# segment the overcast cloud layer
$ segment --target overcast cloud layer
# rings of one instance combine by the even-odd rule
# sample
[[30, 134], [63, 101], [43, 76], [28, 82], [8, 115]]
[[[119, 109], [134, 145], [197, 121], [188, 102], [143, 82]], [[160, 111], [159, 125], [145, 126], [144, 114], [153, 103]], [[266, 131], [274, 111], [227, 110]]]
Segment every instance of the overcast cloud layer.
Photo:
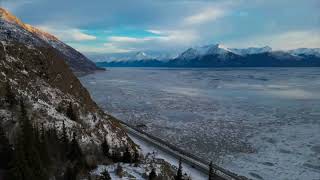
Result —
[[38, 27], [55, 35], [65, 42], [79, 50], [88, 53], [93, 52], [106, 53], [123, 52], [143, 50], [166, 51], [179, 51], [187, 47], [208, 44], [220, 43], [226, 46], [239, 48], [251, 46], [263, 46], [268, 45], [276, 49], [289, 49], [303, 47], [320, 47], [320, 0], [314, 0], [160, 0], [100, 0], [90, 1], [68, 0], [0, 0], [1, 6], [6, 8], [19, 17], [25, 22]]

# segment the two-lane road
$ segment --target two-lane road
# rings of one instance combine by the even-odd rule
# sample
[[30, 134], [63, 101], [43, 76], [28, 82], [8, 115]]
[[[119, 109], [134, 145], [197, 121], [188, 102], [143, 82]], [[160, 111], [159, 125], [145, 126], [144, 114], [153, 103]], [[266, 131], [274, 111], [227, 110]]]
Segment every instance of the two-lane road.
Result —
[[[208, 172], [209, 170], [208, 165], [209, 163], [199, 158], [176, 147], [158, 138], [153, 136], [130, 125], [124, 122], [121, 122], [123, 126], [127, 131], [129, 135], [134, 141], [136, 144], [140, 145], [141, 149], [146, 153], [149, 152], [157, 152], [157, 157], [162, 158], [172, 164], [177, 166], [179, 158], [183, 159], [182, 160], [184, 171], [188, 173], [194, 180], [208, 179]], [[235, 174], [216, 165], [213, 165], [213, 167], [216, 172], [221, 178], [221, 180], [225, 179], [228, 180], [243, 180], [247, 178], [241, 177]]]

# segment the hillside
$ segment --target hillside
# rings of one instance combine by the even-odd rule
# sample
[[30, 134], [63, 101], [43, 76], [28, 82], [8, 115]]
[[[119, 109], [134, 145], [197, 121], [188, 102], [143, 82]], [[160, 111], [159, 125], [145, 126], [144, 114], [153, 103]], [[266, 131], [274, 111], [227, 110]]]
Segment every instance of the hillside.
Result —
[[0, 9], [2, 15], [0, 19], [0, 160], [0, 179], [30, 180], [63, 179], [71, 180], [86, 179], [117, 178], [121, 177], [143, 179], [149, 176], [157, 176], [163, 179], [168, 179], [173, 176], [176, 170], [168, 163], [162, 159], [158, 159], [148, 153], [144, 155], [139, 148], [130, 138], [117, 119], [103, 112], [91, 98], [88, 92], [73, 73], [81, 72], [81, 74], [89, 72], [82, 69], [78, 71], [68, 65], [68, 61], [73, 63], [69, 58], [47, 40], [49, 39], [56, 42], [61, 42], [53, 36], [25, 24], [6, 11]]
[[[116, 119], [104, 113], [91, 98], [89, 94], [69, 68], [67, 64], [67, 57], [42, 39], [26, 29], [19, 23], [12, 22], [10, 18], [5, 18], [1, 17], [0, 22], [0, 124], [11, 143], [19, 142], [18, 138], [20, 133], [20, 128], [24, 129], [22, 118], [26, 118], [30, 120], [30, 124], [37, 129], [42, 127], [44, 132], [54, 129], [59, 134], [63, 131], [69, 140], [74, 136], [82, 150], [85, 159], [90, 159], [95, 162], [101, 161], [100, 143], [105, 139], [109, 146], [111, 152], [123, 152], [128, 151], [133, 154], [137, 150], [136, 146], [130, 139], [119, 124]], [[62, 163], [57, 171], [64, 171], [66, 167], [66, 163]], [[54, 169], [51, 173], [55, 173]]]

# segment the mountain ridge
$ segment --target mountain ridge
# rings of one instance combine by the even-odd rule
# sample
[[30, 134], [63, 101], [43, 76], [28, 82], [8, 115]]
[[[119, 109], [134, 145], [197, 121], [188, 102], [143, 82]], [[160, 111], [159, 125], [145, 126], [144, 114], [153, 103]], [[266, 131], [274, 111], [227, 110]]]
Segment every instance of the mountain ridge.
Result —
[[191, 47], [181, 53], [177, 57], [163, 61], [155, 59], [143, 61], [134, 60], [126, 63], [120, 61], [116, 62], [115, 61], [107, 62], [97, 62], [97, 66], [108, 67], [108, 66], [115, 67], [119, 66], [130, 67], [130, 66], [137, 67], [186, 67], [307, 67], [320, 66], [320, 48], [303, 48], [285, 51], [274, 51], [270, 46], [258, 47], [251, 47], [242, 49], [236, 48], [227, 48], [219, 44], [213, 44], [197, 47]]
[[[71, 70], [67, 63], [67, 57], [49, 44], [45, 42], [40, 38], [21, 26], [6, 19], [0, 17], [0, 125], [4, 130], [10, 142], [14, 144], [16, 138], [19, 134], [21, 123], [21, 104], [25, 104], [25, 115], [29, 120], [33, 126], [47, 130], [54, 129], [59, 132], [64, 131], [70, 142], [73, 136], [74, 141], [78, 141], [84, 156], [87, 159], [91, 159], [91, 162], [101, 162], [103, 157], [100, 146], [104, 140], [108, 143], [110, 150], [124, 153], [126, 150], [133, 154], [137, 147], [119, 123], [118, 120], [102, 111], [91, 98], [89, 92], [83, 87], [81, 83]], [[65, 172], [68, 165], [66, 161], [62, 164], [58, 164], [57, 172], [51, 172], [61, 177], [61, 171]]]
[[[16, 24], [16, 25], [33, 34], [40, 39], [47, 43], [58, 51], [66, 57], [66, 61], [69, 66], [75, 74], [80, 75], [91, 73], [98, 70], [103, 70], [103, 69], [96, 66], [95, 64], [82, 54], [68, 45], [59, 40], [58, 38], [51, 34], [41, 30], [28, 24], [23, 23], [20, 19], [13, 15], [8, 11], [0, 7], [0, 18], [5, 21], [12, 24]], [[11, 28], [15, 28], [14, 26]]]

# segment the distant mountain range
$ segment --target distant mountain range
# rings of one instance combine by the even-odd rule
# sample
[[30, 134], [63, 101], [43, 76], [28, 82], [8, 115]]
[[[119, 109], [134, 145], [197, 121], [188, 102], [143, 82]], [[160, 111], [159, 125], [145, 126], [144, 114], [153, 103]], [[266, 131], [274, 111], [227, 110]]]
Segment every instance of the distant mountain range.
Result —
[[137, 51], [137, 52], [117, 53], [97, 54], [88, 54], [87, 56], [95, 62], [113, 62], [128, 61], [132, 61], [151, 60], [157, 60], [164, 61], [175, 58], [179, 54], [175, 53], [165, 53], [161, 52]]
[[28, 24], [23, 23], [22, 21], [4, 9], [0, 8], [0, 18], [1, 28], [4, 29], [6, 34], [2, 36], [4, 37], [6, 35], [17, 40], [19, 42], [27, 44], [35, 44], [38, 46], [50, 46], [54, 48], [58, 53], [65, 57], [66, 62], [73, 72], [78, 75], [83, 74], [91, 73], [97, 70], [103, 70], [95, 65], [95, 64], [82, 54], [76, 50], [64, 43], [54, 36], [46, 32], [40, 30]]
[[107, 58], [96, 63], [98, 66], [107, 67], [320, 67], [320, 48], [303, 48], [285, 51], [273, 51], [271, 47], [253, 47], [242, 49], [230, 48], [226, 48], [219, 44], [215, 44], [198, 47], [193, 47], [184, 51], [175, 57], [159, 58], [154, 56], [150, 56], [143, 52], [139, 52], [123, 59], [119, 58], [113, 59], [111, 58]]

